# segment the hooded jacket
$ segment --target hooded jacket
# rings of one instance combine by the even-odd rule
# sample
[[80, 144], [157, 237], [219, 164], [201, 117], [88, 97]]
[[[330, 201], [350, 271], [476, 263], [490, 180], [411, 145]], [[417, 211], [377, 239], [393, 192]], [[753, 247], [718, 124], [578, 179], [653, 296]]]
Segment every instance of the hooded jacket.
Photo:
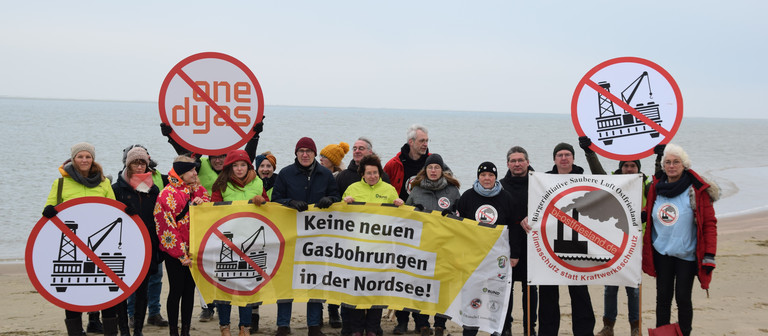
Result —
[[[397, 153], [394, 157], [389, 160], [383, 168], [384, 172], [389, 176], [391, 184], [400, 195], [401, 198], [407, 198], [407, 192], [405, 195], [401, 192], [406, 179], [416, 175], [420, 169], [424, 166], [427, 156], [430, 155], [429, 150], [417, 160], [413, 160], [409, 157], [410, 147], [408, 143], [406, 143], [401, 147], [401, 151]], [[405, 176], [405, 165], [414, 165], [415, 172], [410, 176]]]
[[[689, 168], [683, 172], [691, 175], [692, 183], [688, 190], [691, 204], [693, 209], [696, 228], [696, 250], [697, 274], [700, 282], [701, 288], [707, 290], [711, 281], [712, 273], [707, 274], [701, 265], [705, 254], [716, 255], [717, 243], [717, 220], [712, 203], [720, 198], [720, 188], [713, 182], [708, 181]], [[651, 241], [653, 225], [647, 225], [643, 238], [643, 249], [642, 268], [644, 272], [654, 277], [657, 275], [653, 259], [653, 246]], [[666, 174], [661, 171], [654, 175], [653, 182], [649, 188], [646, 209], [646, 213], [651, 214], [657, 196], [656, 187], [659, 182], [667, 179]]]

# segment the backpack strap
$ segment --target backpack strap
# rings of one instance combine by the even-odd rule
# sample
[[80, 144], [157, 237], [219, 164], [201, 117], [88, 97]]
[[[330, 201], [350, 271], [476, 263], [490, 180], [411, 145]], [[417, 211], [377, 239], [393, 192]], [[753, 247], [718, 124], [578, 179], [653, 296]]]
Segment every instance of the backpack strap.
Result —
[[58, 179], [57, 196], [57, 205], [62, 203], [62, 199], [63, 183], [63, 177]]

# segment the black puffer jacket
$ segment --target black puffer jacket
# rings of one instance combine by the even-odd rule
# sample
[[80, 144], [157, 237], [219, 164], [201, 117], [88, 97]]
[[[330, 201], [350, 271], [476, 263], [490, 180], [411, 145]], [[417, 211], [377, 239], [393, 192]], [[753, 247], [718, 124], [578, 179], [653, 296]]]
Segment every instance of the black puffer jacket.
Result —
[[147, 274], [154, 274], [153, 269], [156, 273], [156, 267], [162, 260], [159, 254], [159, 240], [157, 236], [155, 225], [155, 220], [153, 214], [154, 209], [160, 190], [157, 185], [152, 186], [147, 193], [140, 192], [136, 190], [125, 180], [122, 171], [118, 175], [117, 181], [112, 186], [116, 200], [132, 208], [139, 216], [143, 222], [149, 233], [152, 251], [152, 259], [154, 262], [150, 264], [150, 272]]

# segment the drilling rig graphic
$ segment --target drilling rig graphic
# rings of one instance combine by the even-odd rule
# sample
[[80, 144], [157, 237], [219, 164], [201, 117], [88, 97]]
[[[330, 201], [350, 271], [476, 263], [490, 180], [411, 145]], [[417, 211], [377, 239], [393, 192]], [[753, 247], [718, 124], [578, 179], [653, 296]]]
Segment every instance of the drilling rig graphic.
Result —
[[[599, 117], [596, 118], [597, 124], [598, 140], [603, 142], [606, 145], [611, 145], [614, 139], [635, 135], [648, 134], [653, 138], [659, 137], [659, 133], [650, 126], [625, 110], [624, 113], [617, 113], [611, 100], [598, 92]], [[657, 124], [662, 122], [659, 111], [659, 105], [651, 100], [653, 97], [648, 72], [643, 72], [640, 76], [627, 86], [621, 93], [621, 100], [632, 107], [631, 103], [641, 84], [644, 78], [648, 85], [648, 90], [649, 100], [645, 103], [639, 103], [634, 106], [636, 110]], [[611, 84], [605, 81], [602, 81], [597, 84], [610, 93]], [[631, 88], [631, 92], [628, 97], [624, 94]]]
[[[107, 286], [109, 290], [113, 292], [119, 289], [118, 285], [113, 281], [89, 258], [85, 260], [78, 260], [76, 245], [62, 232], [60, 240], [58, 259], [53, 261], [53, 269], [51, 286], [55, 287], [57, 292], [66, 292], [67, 288], [73, 286]], [[117, 248], [121, 250], [122, 242], [122, 218], [118, 218], [114, 221], [108, 224], [87, 238], [88, 248], [95, 253], [114, 228], [119, 226], [119, 240]], [[119, 252], [110, 253], [102, 252], [99, 257], [121, 280], [125, 276], [124, 269], [126, 257]], [[73, 221], [65, 221], [65, 224], [75, 235], [79, 225]], [[95, 243], [91, 242], [95, 238], [97, 239]]]
[[[214, 274], [220, 281], [225, 281], [231, 279], [256, 278], [257, 281], [261, 281], [264, 277], [247, 262], [242, 257], [235, 261], [232, 249], [222, 240], [219, 262], [216, 263]], [[244, 241], [240, 245], [241, 251], [266, 273], [267, 268], [267, 254], [265, 251], [266, 242], [263, 225]], [[260, 236], [262, 239], [262, 245], [260, 251], [251, 251], [251, 248]], [[234, 243], [233, 239], [234, 235], [229, 230], [222, 233], [230, 242]]]

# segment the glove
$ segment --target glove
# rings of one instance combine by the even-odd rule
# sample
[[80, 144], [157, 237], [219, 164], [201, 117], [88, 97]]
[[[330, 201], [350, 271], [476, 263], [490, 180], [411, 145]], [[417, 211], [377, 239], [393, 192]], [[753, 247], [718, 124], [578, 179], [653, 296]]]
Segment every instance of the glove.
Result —
[[420, 211], [424, 211], [424, 206], [421, 204], [414, 204], [413, 206]]
[[646, 223], [647, 223], [647, 214], [645, 210], [644, 210], [642, 211], [641, 212], [641, 222]]
[[130, 216], [137, 214], [136, 210], [131, 206], [129, 205], [128, 207], [127, 205], [124, 211], [124, 212]]
[[292, 200], [288, 202], [287, 206], [288, 206], [295, 209], [300, 212], [304, 211], [308, 209], [308, 206], [306, 202], [296, 200]]
[[654, 153], [657, 155], [662, 156], [666, 146], [666, 144], [659, 144], [654, 147]]
[[452, 210], [450, 209], [444, 209], [441, 213], [442, 217], [443, 216], [453, 215], [454, 214]]
[[42, 213], [43, 216], [50, 219], [51, 218], [55, 217], [58, 213], [58, 212], [53, 205], [47, 205], [44, 209]]
[[263, 121], [264, 117], [262, 117], [262, 121], [261, 121], [254, 126], [253, 130], [255, 133], [255, 135], [259, 135], [262, 131], [263, 133]]
[[254, 205], [259, 206], [264, 205], [262, 204], [266, 203], [266, 199], [263, 196], [259, 195], [255, 195], [251, 200]]
[[592, 152], [594, 151], [588, 147], [593, 143], [589, 137], [585, 136], [581, 136], [578, 138], [579, 144], [579, 146], [586, 152]]
[[706, 273], [707, 274], [711, 274], [711, 273], [716, 266], [715, 257], [715, 256], [716, 255], [707, 253], [704, 257], [702, 261], [702, 267]]
[[334, 203], [332, 199], [331, 198], [326, 196], [327, 197], [322, 197], [315, 205], [319, 208], [324, 209], [329, 207]]
[[172, 133], [173, 129], [168, 125], [164, 123], [161, 123], [160, 126], [162, 135], [167, 137]]

